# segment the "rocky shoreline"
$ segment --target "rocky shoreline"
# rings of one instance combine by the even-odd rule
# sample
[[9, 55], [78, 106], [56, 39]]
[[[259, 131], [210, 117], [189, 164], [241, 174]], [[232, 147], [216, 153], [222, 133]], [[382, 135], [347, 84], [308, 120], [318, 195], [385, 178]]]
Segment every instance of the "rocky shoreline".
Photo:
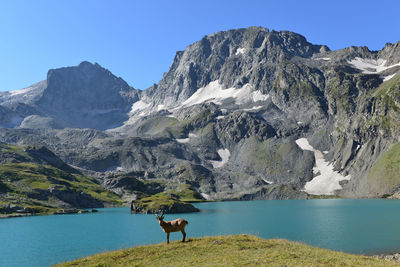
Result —
[[41, 213], [27, 212], [23, 212], [21, 211], [13, 213], [7, 214], [0, 214], [0, 219], [5, 218], [15, 218], [20, 217], [35, 216], [54, 215], [74, 214], [94, 213], [98, 212], [98, 210], [93, 208], [94, 209], [76, 209], [73, 208], [69, 209], [61, 209], [55, 212], [51, 213]]
[[86, 210], [88, 209], [62, 209], [58, 211], [53, 213], [53, 215], [57, 215], [70, 214], [76, 214], [91, 213], [89, 212], [94, 213], [99, 211], [95, 209]]
[[382, 254], [374, 255], [373, 257], [386, 260], [395, 262], [400, 263], [400, 253], [396, 253], [392, 254]]
[[[170, 213], [184, 213], [197, 212], [201, 211], [192, 205], [193, 204], [183, 202], [175, 199], [171, 205], [158, 204], [154, 206], [149, 204], [155, 204], [153, 203], [146, 203], [144, 206], [142, 203], [132, 202], [130, 207], [131, 213], [144, 214], [151, 214], [163, 211], [167, 214]], [[38, 213], [32, 212], [27, 209], [20, 209], [16, 210], [11, 213], [4, 213], [0, 214], [0, 219], [9, 218], [14, 218], [32, 216], [60, 215], [72, 214], [76, 214], [95, 213], [99, 211], [94, 208], [85, 209], [69, 208], [64, 209], [60, 209], [54, 212], [46, 213]]]

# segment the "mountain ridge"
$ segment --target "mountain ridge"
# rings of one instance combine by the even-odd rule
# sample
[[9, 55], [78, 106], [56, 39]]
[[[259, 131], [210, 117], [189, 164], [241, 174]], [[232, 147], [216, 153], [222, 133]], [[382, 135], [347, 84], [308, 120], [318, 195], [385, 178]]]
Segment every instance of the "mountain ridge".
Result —
[[[393, 157], [391, 148], [399, 142], [400, 80], [400, 42], [386, 45], [381, 51], [371, 51], [366, 47], [352, 47], [331, 51], [327, 46], [310, 44], [304, 36], [286, 31], [276, 32], [260, 27], [223, 31], [206, 36], [177, 53], [169, 69], [158, 83], [142, 91], [135, 89], [96, 63], [84, 62], [77, 66], [49, 71], [48, 79], [34, 87], [39, 93], [29, 100], [30, 89], [20, 94], [2, 93], [0, 99], [3, 126], [14, 126], [0, 129], [0, 140], [9, 143], [25, 145], [45, 145], [66, 162], [92, 173], [106, 187], [116, 175], [135, 173], [145, 180], [157, 178], [173, 187], [179, 184], [187, 184], [206, 199], [272, 199], [307, 198], [311, 192], [347, 197], [373, 197], [395, 194], [398, 187], [395, 182], [383, 187], [369, 171], [379, 169], [375, 164], [391, 166], [386, 160]], [[113, 188], [127, 198], [134, 197], [136, 191], [131, 186], [129, 190]], [[14, 106], [22, 96], [28, 96], [18, 109]]]

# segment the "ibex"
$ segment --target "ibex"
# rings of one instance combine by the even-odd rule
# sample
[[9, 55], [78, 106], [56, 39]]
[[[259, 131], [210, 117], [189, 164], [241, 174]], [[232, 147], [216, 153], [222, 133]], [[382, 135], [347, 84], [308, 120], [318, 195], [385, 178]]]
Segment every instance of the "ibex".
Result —
[[188, 223], [189, 222], [181, 218], [170, 221], [164, 221], [164, 212], [162, 212], [161, 216], [157, 216], [159, 215], [157, 213], [156, 216], [162, 229], [167, 235], [167, 244], [169, 244], [169, 238], [170, 232], [176, 232], [181, 231], [183, 236], [182, 242], [185, 242], [186, 233], [185, 232], [185, 227]]

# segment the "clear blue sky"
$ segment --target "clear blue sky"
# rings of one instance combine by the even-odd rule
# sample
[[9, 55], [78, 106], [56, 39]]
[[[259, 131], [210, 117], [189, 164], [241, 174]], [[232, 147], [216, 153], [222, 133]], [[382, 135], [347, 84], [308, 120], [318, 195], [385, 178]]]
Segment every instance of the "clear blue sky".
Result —
[[372, 50], [379, 50], [388, 42], [396, 42], [400, 40], [400, 0], [363, 1], [341, 0], [330, 1], [324, 0], [279, 0], [274, 1], [260, 0], [220, 0], [183, 1], [165, 0], [154, 1], [148, 0], [113, 0], [0, 0], [0, 91], [20, 89], [46, 78], [48, 69], [76, 65], [85, 60], [98, 63], [124, 79], [133, 87], [144, 89], [160, 80], [163, 73], [167, 71], [177, 50], [183, 50], [188, 45], [216, 31], [253, 26], [261, 26], [276, 30], [288, 30], [303, 34], [311, 43], [328, 45], [332, 49], [339, 49], [353, 45], [360, 46], [367, 46]]

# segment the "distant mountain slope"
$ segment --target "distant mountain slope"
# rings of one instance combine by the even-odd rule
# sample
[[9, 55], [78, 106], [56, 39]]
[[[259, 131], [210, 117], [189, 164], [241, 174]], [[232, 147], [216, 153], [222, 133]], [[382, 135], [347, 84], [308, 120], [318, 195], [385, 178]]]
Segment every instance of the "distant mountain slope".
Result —
[[105, 189], [94, 179], [84, 175], [75, 169], [66, 164], [45, 147], [38, 148], [13, 146], [0, 143], [0, 214], [41, 214], [58, 211], [61, 208], [89, 208], [104, 207], [104, 205], [112, 205], [120, 203], [119, 197], [115, 194]]
[[[132, 103], [138, 100], [139, 92], [131, 87], [124, 81], [120, 78], [115, 77], [112, 73], [98, 65], [87, 62], [83, 62], [77, 66], [50, 70], [47, 76], [47, 80], [22, 90], [7, 92], [0, 94], [0, 104], [11, 109], [13, 116], [9, 115], [10, 119], [3, 121], [3, 126], [20, 126], [26, 128], [80, 128], [107, 129], [117, 127], [127, 120]], [[18, 103], [26, 104], [31, 110], [27, 112], [21, 112], [12, 108]]]
[[97, 64], [82, 62], [79, 66], [50, 70], [46, 81], [23, 90], [0, 94], [0, 123], [6, 128], [0, 129], [0, 140], [12, 144], [45, 146], [51, 149], [64, 161], [92, 172], [106, 186], [113, 185], [113, 190], [118, 190], [114, 177], [133, 172], [141, 179], [150, 180], [156, 178], [168, 184], [187, 184], [207, 199], [269, 199], [308, 198], [310, 194], [337, 195], [348, 197], [375, 197], [391, 195], [399, 190], [398, 179], [381, 179], [377, 173], [384, 166], [392, 166], [386, 159], [397, 157], [398, 150], [393, 148], [400, 140], [400, 88], [400, 43], [388, 44], [380, 51], [371, 51], [366, 47], [351, 47], [334, 51], [323, 45], [310, 44], [302, 35], [285, 31], [279, 32], [260, 27], [218, 32], [204, 37], [177, 54], [170, 68], [158, 83], [143, 91], [136, 90]]

